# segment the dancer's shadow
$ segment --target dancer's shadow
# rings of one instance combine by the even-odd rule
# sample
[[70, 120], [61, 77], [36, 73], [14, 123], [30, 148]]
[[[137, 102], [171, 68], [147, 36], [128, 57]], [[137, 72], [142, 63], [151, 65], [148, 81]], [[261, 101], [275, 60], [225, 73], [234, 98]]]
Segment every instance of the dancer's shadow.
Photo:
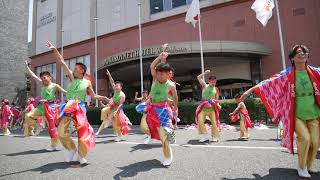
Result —
[[17, 174], [19, 174], [27, 172], [39, 172], [40, 174], [47, 173], [60, 169], [65, 169], [70, 168], [70, 164], [65, 162], [58, 162], [54, 163], [51, 163], [41, 166], [37, 168], [21, 171], [9, 173], [8, 174], [0, 175], [0, 179], [2, 177], [9, 176]]
[[149, 150], [155, 148], [159, 148], [163, 146], [160, 144], [139, 144], [137, 145], [136, 145], [130, 148], [133, 148], [129, 151], [132, 152], [139, 150]]
[[229, 139], [224, 141], [229, 142], [233, 142], [242, 141], [242, 139], [241, 141], [238, 137], [237, 139]]
[[116, 141], [112, 140], [104, 140], [106, 141], [101, 141], [95, 143], [97, 144], [105, 144], [114, 143]]
[[94, 138], [103, 138], [112, 137], [110, 138], [117, 137], [115, 135], [111, 135], [103, 134], [104, 135], [99, 135]]
[[143, 135], [145, 134], [140, 131], [140, 130], [138, 131], [132, 131], [126, 135]]
[[[268, 179], [277, 180], [297, 180], [301, 180], [298, 175], [296, 169], [277, 168], [273, 168], [269, 169], [269, 174], [264, 176], [262, 176], [258, 174], [253, 174], [254, 178], [221, 178], [224, 180], [270, 180]], [[312, 174], [312, 180], [316, 180], [320, 179], [320, 174], [318, 173], [316, 174]]]
[[24, 136], [18, 135], [14, 135], [11, 137], [18, 138], [27, 138]]
[[267, 139], [249, 139], [252, 141], [280, 141], [278, 139], [274, 138], [271, 138]]
[[[283, 153], [291, 154], [288, 150], [281, 150], [282, 154]], [[297, 151], [294, 151], [293, 154], [298, 154]]]
[[186, 145], [206, 145], [211, 144], [209, 140], [204, 142], [199, 142], [199, 139], [191, 139], [193, 140], [189, 140]]
[[[39, 150], [32, 150], [20, 152], [16, 153], [6, 154], [3, 155], [10, 156], [14, 156], [27, 155], [38, 154], [49, 153], [51, 152], [46, 150], [45, 149], [41, 149]], [[56, 151], [51, 151], [52, 152], [60, 151], [58, 150], [54, 150]]]
[[156, 168], [167, 168], [163, 166], [159, 160], [153, 159], [154, 160], [150, 160], [139, 162], [132, 164], [131, 164], [127, 166], [119, 167], [117, 168], [122, 170], [122, 171], [114, 176], [114, 178], [115, 180], [119, 180], [125, 178], [131, 178], [137, 175], [142, 172], [146, 172]]

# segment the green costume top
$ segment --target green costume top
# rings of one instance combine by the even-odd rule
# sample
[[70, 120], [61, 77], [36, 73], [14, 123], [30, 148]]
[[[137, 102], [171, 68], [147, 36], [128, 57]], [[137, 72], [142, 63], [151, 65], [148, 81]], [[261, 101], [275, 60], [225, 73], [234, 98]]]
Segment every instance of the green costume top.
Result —
[[296, 117], [302, 120], [312, 120], [318, 118], [320, 115], [320, 109], [316, 103], [313, 91], [313, 87], [310, 79], [306, 70], [300, 71], [297, 70], [295, 74], [295, 81], [296, 101], [295, 113]]
[[78, 100], [85, 101], [86, 94], [88, 85], [86, 84], [90, 83], [89, 80], [83, 79], [74, 79], [69, 87], [67, 91], [66, 97], [70, 100], [75, 99], [76, 96]]
[[154, 103], [160, 103], [165, 101], [168, 100], [169, 96], [167, 90], [167, 88], [170, 82], [169, 80], [168, 80], [164, 83], [163, 84], [158, 81], [156, 81], [153, 85], [151, 89], [150, 96], [151, 102]]
[[[203, 89], [202, 94], [202, 99], [205, 100], [216, 99], [216, 87], [212, 87], [209, 85]], [[202, 110], [206, 112], [213, 112], [214, 110], [213, 108], [209, 108], [203, 107], [203, 109]]]
[[[54, 85], [54, 84], [51, 83], [49, 86], [45, 86], [43, 85], [41, 89], [41, 98], [42, 100], [53, 101], [55, 100], [55, 89], [56, 89]], [[44, 109], [43, 104], [39, 104], [36, 108], [36, 113], [40, 115], [44, 115]]]
[[121, 91], [119, 92], [115, 92], [112, 99], [114, 99], [112, 100], [118, 104], [120, 104], [120, 102], [123, 92]]
[[[114, 92], [114, 94], [112, 98], [114, 102], [116, 102], [119, 106], [120, 104], [121, 98], [125, 96], [125, 94], [121, 91], [119, 92]], [[112, 110], [113, 112], [118, 108], [114, 108], [113, 106]]]

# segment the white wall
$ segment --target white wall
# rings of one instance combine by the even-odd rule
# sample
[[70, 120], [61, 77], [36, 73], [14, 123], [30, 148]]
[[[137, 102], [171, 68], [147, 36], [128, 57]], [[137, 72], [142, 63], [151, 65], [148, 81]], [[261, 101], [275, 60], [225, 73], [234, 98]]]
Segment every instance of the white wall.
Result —
[[64, 0], [63, 3], [63, 20], [64, 40], [64, 45], [68, 45], [71, 44], [91, 38], [90, 37], [90, 21], [92, 21], [92, 19], [90, 19], [90, 0]]
[[223, 79], [227, 79], [232, 78], [232, 79], [236, 77], [238, 79], [242, 79], [251, 80], [251, 72], [250, 67], [250, 63], [251, 62], [238, 60], [236, 58], [236, 61], [231, 61], [227, 63], [218, 65], [214, 67], [210, 67], [209, 69], [216, 75], [218, 80]]
[[98, 35], [102, 35], [105, 34], [130, 27], [134, 26], [138, 24], [138, 10], [137, 1], [135, 0], [98, 0]]
[[[45, 44], [47, 40], [49, 40], [55, 43], [56, 41], [57, 18], [57, 0], [46, 0], [48, 1], [40, 2], [42, 1], [37, 1], [37, 18], [36, 37], [36, 54], [37, 54], [48, 51], [48, 50]], [[39, 20], [50, 13], [52, 13], [51, 19], [55, 17], [55, 20], [47, 24], [40, 27], [38, 26], [41, 24], [41, 20]]]

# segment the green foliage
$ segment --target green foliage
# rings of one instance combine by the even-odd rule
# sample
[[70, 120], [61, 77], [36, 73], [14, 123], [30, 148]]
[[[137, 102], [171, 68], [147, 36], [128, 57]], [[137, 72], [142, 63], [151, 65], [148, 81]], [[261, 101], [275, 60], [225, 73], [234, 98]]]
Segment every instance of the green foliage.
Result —
[[[178, 106], [179, 108], [179, 117], [181, 121], [179, 124], [189, 124], [194, 123], [196, 109], [199, 103], [193, 102], [179, 102]], [[250, 115], [252, 121], [257, 120], [267, 120], [268, 116], [266, 111], [260, 99], [246, 99], [245, 103]], [[220, 121], [230, 124], [229, 114], [238, 106], [234, 100], [221, 100], [220, 103], [222, 107], [220, 114]], [[135, 110], [135, 104], [130, 104], [128, 105], [124, 105], [124, 111], [134, 125], [139, 125], [141, 120], [142, 114], [137, 113]], [[100, 116], [101, 108], [90, 108], [87, 112], [87, 116], [91, 124], [101, 124]]]

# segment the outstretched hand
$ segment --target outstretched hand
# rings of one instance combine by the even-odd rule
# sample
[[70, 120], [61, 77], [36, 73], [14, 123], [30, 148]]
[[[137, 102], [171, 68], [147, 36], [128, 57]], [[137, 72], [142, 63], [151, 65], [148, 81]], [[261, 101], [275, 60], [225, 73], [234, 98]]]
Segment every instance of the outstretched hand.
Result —
[[168, 50], [168, 46], [169, 48], [168, 43], [166, 43], [162, 45], [162, 52], [167, 52]]
[[27, 67], [31, 64], [26, 60], [25, 63]]
[[46, 46], [51, 50], [52, 50], [57, 48], [49, 41], [47, 41]]
[[162, 52], [159, 56], [161, 60], [166, 60], [169, 54], [168, 52]]
[[207, 70], [203, 73], [208, 74], [210, 73], [210, 70]]
[[106, 75], [109, 76], [110, 74], [109, 70], [107, 68], [106, 73]]

